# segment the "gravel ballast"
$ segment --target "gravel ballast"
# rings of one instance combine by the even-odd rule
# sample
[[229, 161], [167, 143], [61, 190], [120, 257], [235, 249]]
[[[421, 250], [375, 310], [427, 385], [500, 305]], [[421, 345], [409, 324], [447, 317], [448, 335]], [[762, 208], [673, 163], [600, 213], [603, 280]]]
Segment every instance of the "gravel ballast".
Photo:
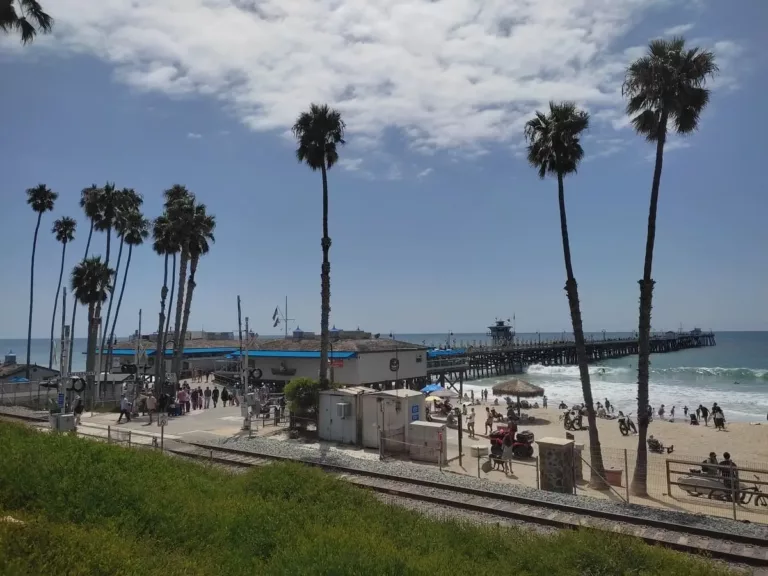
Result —
[[733, 521], [727, 519], [654, 508], [633, 504], [624, 504], [595, 498], [542, 491], [520, 485], [499, 483], [470, 476], [441, 471], [435, 467], [394, 460], [369, 460], [347, 455], [341, 450], [321, 450], [306, 448], [295, 442], [273, 440], [266, 438], [254, 437], [207, 442], [213, 446], [224, 446], [280, 458], [288, 458], [310, 463], [332, 465], [356, 469], [365, 472], [379, 473], [514, 496], [559, 505], [564, 505], [591, 511], [624, 515], [652, 521], [665, 522], [719, 532], [725, 536], [730, 535], [765, 539], [768, 543], [768, 526]]

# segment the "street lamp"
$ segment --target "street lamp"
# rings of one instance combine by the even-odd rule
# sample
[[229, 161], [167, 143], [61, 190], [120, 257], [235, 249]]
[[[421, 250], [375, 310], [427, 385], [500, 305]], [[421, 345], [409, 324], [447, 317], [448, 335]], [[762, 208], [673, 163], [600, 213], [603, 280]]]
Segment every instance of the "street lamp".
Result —
[[399, 382], [399, 353], [398, 355], [399, 350], [398, 343], [393, 332], [390, 332], [389, 336], [395, 344], [395, 353], [396, 367], [395, 374], [396, 378], [395, 385], [396, 390]]

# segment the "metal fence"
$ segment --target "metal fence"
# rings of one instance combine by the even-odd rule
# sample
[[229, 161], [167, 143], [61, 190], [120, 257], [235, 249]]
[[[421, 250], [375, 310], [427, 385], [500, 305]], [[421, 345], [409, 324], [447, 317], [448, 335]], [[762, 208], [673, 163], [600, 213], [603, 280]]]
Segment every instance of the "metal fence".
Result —
[[647, 496], [632, 495], [631, 483], [636, 471], [637, 451], [605, 447], [601, 449], [606, 478], [614, 490], [608, 491], [598, 491], [589, 487], [591, 456], [587, 448], [583, 453], [583, 482], [577, 482], [577, 494], [611, 499], [615, 494], [632, 503], [716, 516], [726, 517], [749, 522], [768, 523], [768, 462], [739, 461], [736, 466], [706, 463], [704, 457], [673, 452], [655, 453], [649, 451], [645, 470], [646, 474]]
[[[46, 381], [35, 382], [15, 383], [6, 382], [0, 383], [0, 406], [20, 406], [30, 408], [34, 410], [47, 410], [57, 406], [58, 390], [57, 386]], [[97, 384], [94, 395], [87, 391], [80, 393], [86, 403], [86, 408], [94, 410], [108, 410], [118, 407], [123, 390], [123, 382], [106, 382]], [[66, 392], [67, 401], [71, 400], [72, 392]], [[134, 384], [129, 382], [127, 386], [131, 392]]]

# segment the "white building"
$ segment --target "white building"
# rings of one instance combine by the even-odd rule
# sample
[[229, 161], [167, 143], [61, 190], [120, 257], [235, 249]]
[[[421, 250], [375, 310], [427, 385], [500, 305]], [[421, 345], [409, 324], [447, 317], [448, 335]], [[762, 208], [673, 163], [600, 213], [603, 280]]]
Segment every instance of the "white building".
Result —
[[[361, 338], [331, 339], [329, 354], [329, 379], [338, 386], [377, 386], [382, 389], [393, 387], [420, 388], [427, 383], [427, 347], [387, 338]], [[281, 385], [297, 377], [317, 378], [319, 374], [320, 338], [305, 338], [301, 336], [287, 339], [277, 339], [258, 342], [259, 349], [248, 351], [248, 362], [252, 377], [257, 380]], [[234, 352], [233, 359], [239, 358], [240, 352]]]

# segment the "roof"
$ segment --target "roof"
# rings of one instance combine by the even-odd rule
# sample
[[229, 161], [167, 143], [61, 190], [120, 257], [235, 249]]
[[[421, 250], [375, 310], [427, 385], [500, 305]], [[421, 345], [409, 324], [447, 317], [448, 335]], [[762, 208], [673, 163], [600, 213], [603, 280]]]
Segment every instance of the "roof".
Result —
[[[309, 359], [320, 359], [320, 351], [304, 351], [282, 350], [248, 350], [248, 358], [258, 357], [256, 358], [291, 358], [296, 359], [300, 358]], [[351, 359], [357, 356], [356, 352], [343, 351], [339, 352], [335, 351], [329, 352], [328, 357], [334, 359]], [[231, 353], [231, 357], [240, 357], [241, 353], [238, 351]]]
[[396, 397], [403, 398], [418, 396], [424, 396], [420, 391], [405, 389], [397, 389], [395, 390], [389, 390], [378, 392], [382, 395], [392, 396]]
[[[26, 371], [26, 364], [13, 364], [9, 365], [0, 365], [0, 378], [12, 376]], [[58, 374], [58, 370], [52, 369], [35, 364], [30, 367], [30, 371], [33, 373], [39, 370], [47, 373]]]
[[[364, 353], [416, 350], [427, 350], [428, 347], [412, 343], [384, 338], [367, 338], [365, 339], [331, 339], [331, 346], [334, 352], [351, 352]], [[320, 343], [319, 338], [297, 340], [281, 338], [261, 341], [257, 343], [260, 350], [307, 351], [319, 351]]]
[[324, 390], [320, 391], [320, 395], [344, 395], [355, 396], [365, 394], [369, 394], [377, 391], [361, 386], [352, 386], [352, 387]]

